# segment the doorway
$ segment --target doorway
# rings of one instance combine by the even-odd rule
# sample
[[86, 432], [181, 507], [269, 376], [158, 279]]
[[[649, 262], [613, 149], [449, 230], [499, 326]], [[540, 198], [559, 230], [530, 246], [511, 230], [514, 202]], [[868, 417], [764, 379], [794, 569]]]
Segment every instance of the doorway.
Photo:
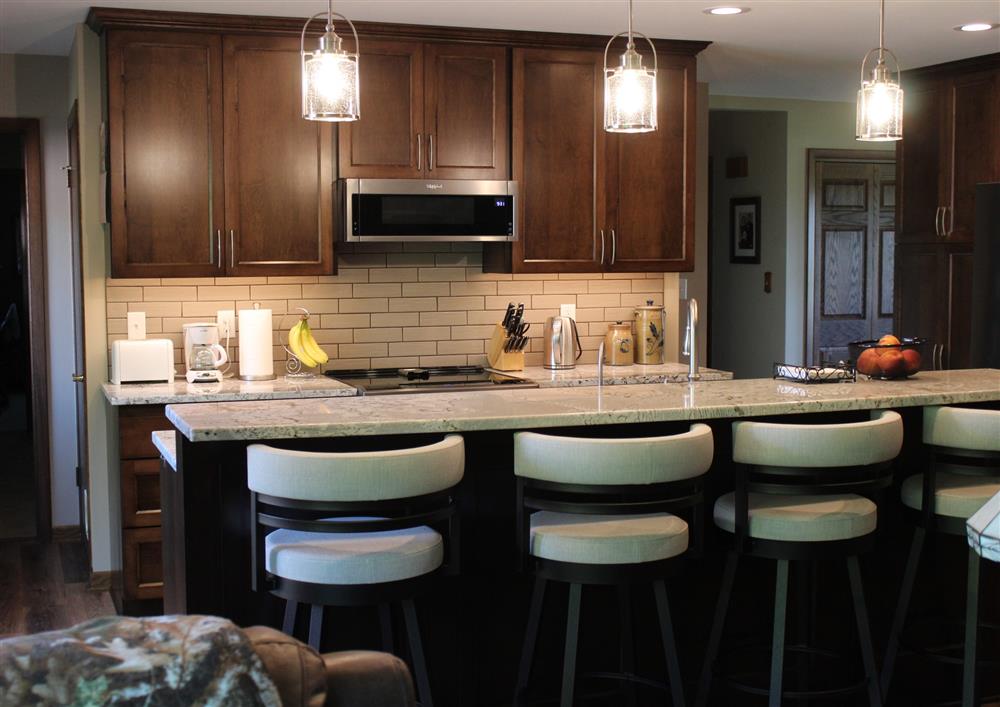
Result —
[[40, 129], [37, 119], [0, 118], [0, 444], [4, 450], [4, 464], [0, 465], [0, 538], [36, 538], [46, 542], [51, 534], [51, 514], [48, 421], [47, 338], [45, 322], [44, 245]]
[[809, 364], [848, 360], [848, 342], [876, 338], [892, 331], [896, 179], [895, 154], [890, 151], [810, 150], [808, 206], [809, 237], [807, 327]]

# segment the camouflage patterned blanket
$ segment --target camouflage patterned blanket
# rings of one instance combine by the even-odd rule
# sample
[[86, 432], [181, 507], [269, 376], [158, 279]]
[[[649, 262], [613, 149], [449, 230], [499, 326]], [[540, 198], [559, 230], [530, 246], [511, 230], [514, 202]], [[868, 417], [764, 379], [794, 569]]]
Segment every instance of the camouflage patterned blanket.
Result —
[[47, 705], [147, 707], [241, 707], [246, 706], [281, 707], [277, 690], [245, 635], [233, 624], [221, 618], [202, 616], [170, 616], [147, 618], [111, 617], [98, 619], [67, 629], [0, 641], [0, 707]]

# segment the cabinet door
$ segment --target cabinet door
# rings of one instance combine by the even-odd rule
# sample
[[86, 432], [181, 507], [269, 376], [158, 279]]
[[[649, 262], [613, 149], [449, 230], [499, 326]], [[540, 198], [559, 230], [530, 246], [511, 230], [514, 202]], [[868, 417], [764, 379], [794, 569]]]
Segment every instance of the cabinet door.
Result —
[[959, 250], [949, 253], [948, 260], [949, 285], [948, 296], [949, 305], [948, 338], [944, 356], [945, 367], [952, 369], [970, 367], [972, 358], [972, 291], [974, 258], [971, 246], [958, 245]]
[[153, 277], [208, 276], [220, 274], [219, 241], [224, 220], [222, 72], [221, 38], [217, 34], [123, 31], [109, 31], [107, 41], [111, 214], [111, 273], [113, 277]]
[[946, 143], [948, 161], [952, 167], [946, 172], [950, 179], [943, 204], [948, 207], [946, 233], [949, 241], [970, 243], [974, 241], [975, 216], [974, 197], [976, 184], [1000, 180], [1000, 139], [997, 134], [1000, 117], [1000, 79], [1000, 69], [958, 76], [949, 82], [947, 109], [950, 140]]
[[944, 204], [944, 184], [947, 180], [943, 173], [947, 166], [942, 158], [947, 154], [943, 148], [945, 131], [944, 108], [947, 90], [940, 80], [925, 79], [906, 87], [904, 126], [904, 138], [897, 144], [897, 164], [899, 176], [899, 205], [897, 213], [897, 241], [903, 243], [930, 243], [939, 240], [941, 208]]
[[332, 127], [327, 123], [304, 120], [301, 115], [300, 53], [298, 39], [288, 37], [228, 36], [224, 38], [226, 226], [223, 254], [228, 275], [257, 275], [331, 274], [333, 270], [333, 161]]
[[484, 179], [505, 180], [509, 178], [509, 110], [507, 76], [507, 53], [504, 47], [467, 45], [427, 44], [424, 48], [425, 78], [424, 86], [425, 128], [427, 135], [425, 170], [428, 177], [446, 179]]
[[513, 56], [513, 174], [519, 185], [519, 237], [512, 247], [513, 272], [596, 272], [602, 270], [602, 250], [606, 261], [610, 251], [610, 234], [601, 230], [607, 228], [604, 166], [607, 143], [602, 122], [603, 87], [602, 82], [603, 56], [599, 52], [532, 49], [515, 49]]
[[610, 138], [616, 149], [611, 149], [607, 172], [608, 191], [613, 200], [609, 205], [609, 221], [614, 229], [607, 263], [611, 269], [629, 272], [640, 271], [691, 271], [694, 265], [696, 78], [695, 58], [666, 55], [660, 58], [657, 78], [658, 110], [658, 130], [649, 133], [616, 135]]
[[360, 99], [360, 119], [355, 122], [341, 123], [339, 127], [339, 158], [340, 178], [421, 178], [427, 147], [423, 142], [424, 125], [423, 120], [423, 52], [421, 43], [365, 41], [361, 42], [361, 53], [359, 61]]
[[158, 527], [143, 527], [123, 530], [122, 558], [123, 592], [126, 599], [133, 600], [156, 599], [163, 598], [162, 528]]
[[[932, 244], [904, 244], [896, 246], [894, 283], [895, 287], [895, 331], [897, 335], [909, 337], [925, 337], [928, 341], [927, 356], [932, 358], [936, 346], [945, 346], [948, 342], [949, 296], [949, 266], [947, 254], [943, 246]], [[930, 359], [923, 362], [923, 369], [930, 370], [935, 367]]]

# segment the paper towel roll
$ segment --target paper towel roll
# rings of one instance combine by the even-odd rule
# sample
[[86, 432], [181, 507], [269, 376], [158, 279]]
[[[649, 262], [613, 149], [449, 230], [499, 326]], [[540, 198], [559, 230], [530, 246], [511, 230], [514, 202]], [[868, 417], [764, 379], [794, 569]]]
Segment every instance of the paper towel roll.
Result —
[[269, 380], [275, 378], [273, 368], [273, 344], [272, 311], [268, 309], [239, 310], [238, 338], [239, 348], [239, 378], [245, 380]]

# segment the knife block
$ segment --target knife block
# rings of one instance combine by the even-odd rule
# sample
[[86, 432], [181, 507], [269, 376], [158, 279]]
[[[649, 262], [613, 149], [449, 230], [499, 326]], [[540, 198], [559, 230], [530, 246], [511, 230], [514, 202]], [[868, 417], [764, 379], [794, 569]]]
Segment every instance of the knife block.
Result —
[[507, 352], [503, 350], [507, 337], [505, 329], [498, 323], [495, 327], [487, 349], [487, 358], [490, 368], [501, 371], [524, 371], [524, 351]]

